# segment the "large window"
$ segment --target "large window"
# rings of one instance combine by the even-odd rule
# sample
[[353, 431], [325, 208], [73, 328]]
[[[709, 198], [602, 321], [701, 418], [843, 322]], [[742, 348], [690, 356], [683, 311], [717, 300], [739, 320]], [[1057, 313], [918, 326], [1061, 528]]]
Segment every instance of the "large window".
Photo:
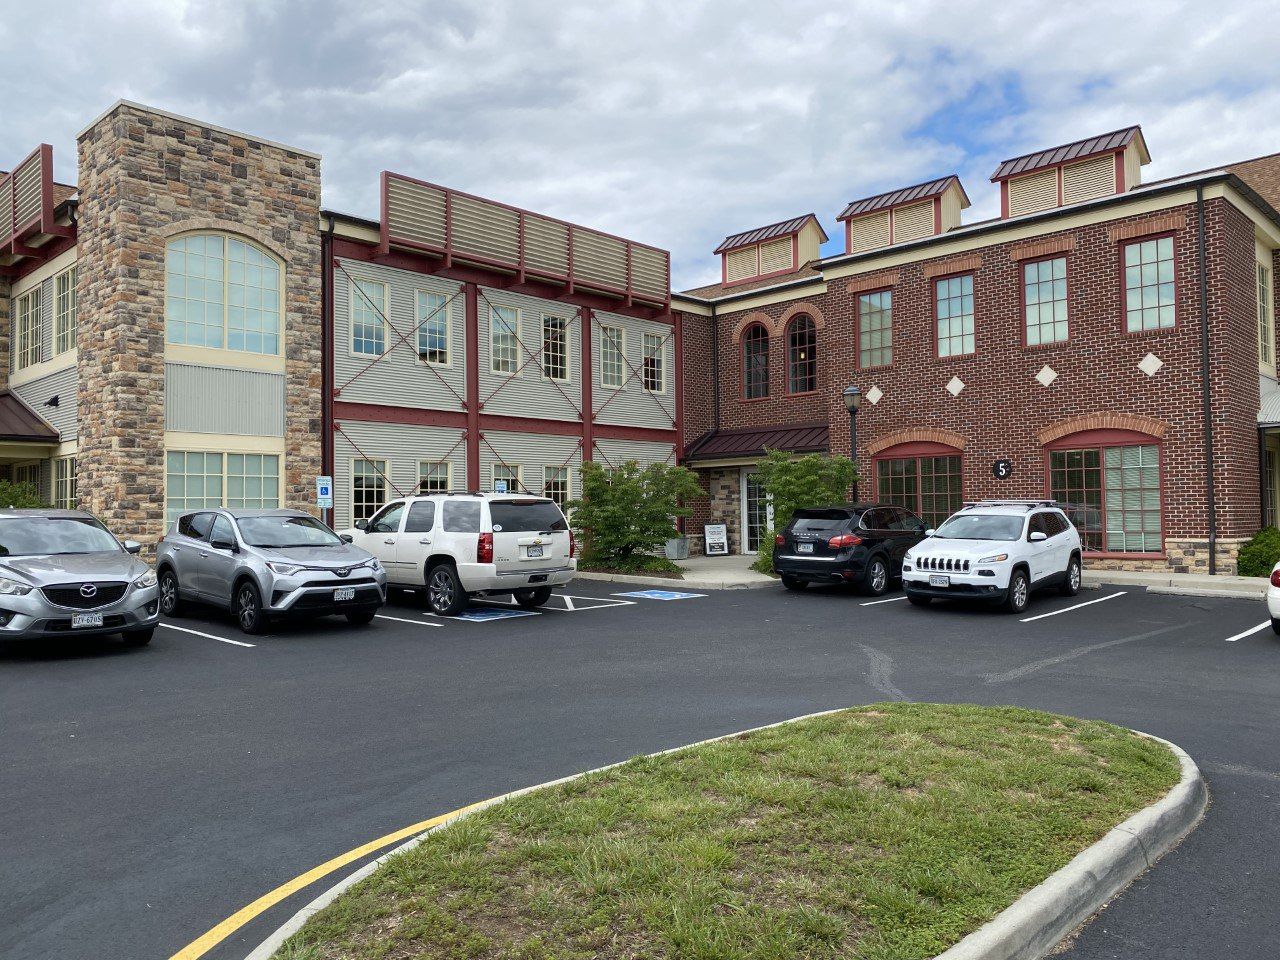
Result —
[[892, 290], [883, 290], [860, 295], [858, 299], [858, 328], [859, 367], [869, 367], [888, 365], [892, 363], [892, 320], [893, 298]]
[[960, 456], [943, 455], [882, 459], [876, 461], [877, 497], [882, 502], [893, 504], [911, 510], [921, 517], [928, 528], [936, 528], [963, 505], [961, 463]]
[[200, 451], [169, 451], [166, 456], [166, 519], [169, 523], [180, 514], [189, 510], [222, 506], [240, 509], [266, 509], [278, 507], [280, 502], [279, 456], [271, 454], [241, 454]]
[[425, 494], [446, 493], [451, 489], [450, 463], [446, 462], [438, 462], [420, 461], [419, 466], [419, 493]]
[[359, 355], [382, 356], [386, 349], [387, 285], [377, 281], [354, 279], [352, 285], [350, 297], [351, 309], [351, 352]]
[[569, 380], [568, 369], [568, 345], [567, 320], [563, 317], [544, 315], [542, 319], [542, 363], [544, 376], [550, 380], [565, 381]]
[[1259, 261], [1256, 265], [1257, 275], [1257, 305], [1260, 365], [1274, 370], [1275, 366], [1274, 346], [1275, 338], [1272, 283], [1270, 268]]
[[281, 267], [275, 259], [252, 244], [231, 236], [196, 234], [170, 240], [166, 249], [166, 329], [168, 342], [266, 354], [279, 354], [281, 337]]
[[768, 332], [762, 324], [752, 324], [745, 332], [743, 339], [743, 396], [747, 399], [755, 399], [767, 397], [769, 392], [769, 341]]
[[788, 392], [794, 394], [811, 392], [817, 389], [816, 324], [808, 315], [800, 315], [790, 323], [788, 334]]
[[935, 302], [937, 333], [937, 350], [939, 358], [969, 354], [975, 352], [973, 274], [935, 280]]
[[415, 296], [419, 356], [424, 362], [442, 365], [448, 365], [450, 361], [449, 352], [450, 328], [449, 299], [442, 295], [419, 290]]
[[75, 457], [62, 457], [54, 460], [53, 481], [53, 503], [55, 507], [62, 509], [74, 509], [77, 505], [77, 462]]
[[620, 327], [602, 325], [600, 329], [601, 355], [601, 381], [603, 386], [611, 388], [622, 388], [625, 383], [625, 333]]
[[563, 510], [570, 499], [570, 474], [568, 466], [545, 466], [544, 470], [543, 495], [552, 500]]
[[1066, 341], [1068, 337], [1068, 310], [1066, 268], [1067, 262], [1065, 256], [1023, 264], [1024, 305], [1027, 345], [1035, 345]]
[[74, 266], [58, 274], [55, 281], [55, 353], [62, 353], [76, 347], [77, 313], [76, 285], [77, 279], [77, 270]]
[[386, 476], [387, 464], [385, 460], [358, 459], [353, 462], [352, 477], [352, 521], [370, 519], [387, 500], [387, 481]]
[[15, 484], [28, 486], [39, 495], [41, 485], [40, 480], [41, 464], [37, 461], [16, 465], [13, 469], [13, 476]]
[[1124, 553], [1157, 553], [1162, 550], [1159, 448], [1152, 444], [1050, 451], [1050, 495], [1063, 506], [1079, 530], [1084, 548], [1089, 551]]
[[42, 308], [41, 289], [38, 286], [18, 298], [16, 313], [16, 337], [15, 368], [20, 370], [40, 362], [41, 358], [42, 321], [41, 312]]
[[644, 333], [642, 340], [643, 362], [642, 373], [644, 389], [651, 392], [660, 393], [665, 392], [665, 339], [658, 334]]
[[279, 507], [279, 457], [275, 455], [251, 454], [227, 454], [227, 493], [226, 506], [233, 508], [260, 509]]
[[492, 307], [491, 314], [490, 345], [491, 349], [491, 372], [501, 374], [516, 374], [519, 369], [519, 311], [513, 308], [503, 307]]
[[1173, 327], [1175, 323], [1174, 249], [1172, 236], [1128, 243], [1123, 249], [1126, 325], [1127, 332], [1136, 332]]

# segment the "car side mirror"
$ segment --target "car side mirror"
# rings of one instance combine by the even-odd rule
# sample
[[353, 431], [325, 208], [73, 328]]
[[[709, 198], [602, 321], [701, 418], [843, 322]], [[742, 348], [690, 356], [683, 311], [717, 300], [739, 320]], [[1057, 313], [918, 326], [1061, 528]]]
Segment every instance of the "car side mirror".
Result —
[[353, 537], [349, 534], [344, 533], [339, 535], [341, 541], [345, 543], [349, 544], [353, 543]]
[[1030, 542], [1042, 542], [1048, 539], [1047, 534], [1042, 531], [1035, 531], [1030, 534], [1028, 538]]
[[126, 540], [123, 544], [124, 550], [129, 554], [137, 555], [141, 552], [142, 546], [139, 542], [131, 540]]
[[354, 526], [357, 529], [363, 531], [367, 530], [368, 526], [368, 521], [365, 519], [360, 519], [355, 521]]
[[936, 531], [932, 528], [925, 529], [925, 537], [933, 537]]
[[237, 552], [237, 547], [234, 541], [221, 538], [210, 540], [210, 546], [215, 549], [224, 550], [228, 550], [234, 553]]

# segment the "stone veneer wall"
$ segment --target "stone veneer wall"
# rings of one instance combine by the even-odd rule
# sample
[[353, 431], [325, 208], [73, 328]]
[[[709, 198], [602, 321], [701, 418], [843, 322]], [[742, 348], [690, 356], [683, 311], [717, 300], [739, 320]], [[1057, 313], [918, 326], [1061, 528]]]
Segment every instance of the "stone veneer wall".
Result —
[[242, 233], [276, 253], [285, 263], [286, 436], [285, 502], [295, 507], [310, 504], [314, 476], [321, 472], [321, 244], [319, 226], [320, 160], [313, 156], [121, 102], [79, 136], [79, 209], [78, 342], [80, 369], [79, 486], [81, 502], [119, 534], [152, 543], [162, 535], [164, 507], [164, 263], [166, 238], [188, 229], [219, 229]]

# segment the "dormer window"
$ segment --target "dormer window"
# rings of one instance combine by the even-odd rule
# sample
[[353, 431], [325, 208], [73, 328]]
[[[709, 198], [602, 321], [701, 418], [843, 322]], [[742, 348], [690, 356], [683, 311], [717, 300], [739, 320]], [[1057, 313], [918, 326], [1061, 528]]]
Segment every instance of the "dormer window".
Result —
[[921, 239], [951, 230], [960, 225], [961, 211], [971, 205], [958, 177], [950, 176], [855, 201], [849, 204], [839, 219], [846, 224], [846, 252], [854, 253]]
[[813, 214], [732, 235], [726, 238], [715, 251], [722, 255], [722, 283], [727, 286], [794, 272], [807, 263], [818, 258], [820, 245], [828, 238]]
[[1002, 216], [1007, 217], [1020, 216], [1124, 192], [1140, 183], [1140, 167], [1151, 161], [1139, 126], [1125, 129], [1003, 161], [990, 178], [1001, 186]]

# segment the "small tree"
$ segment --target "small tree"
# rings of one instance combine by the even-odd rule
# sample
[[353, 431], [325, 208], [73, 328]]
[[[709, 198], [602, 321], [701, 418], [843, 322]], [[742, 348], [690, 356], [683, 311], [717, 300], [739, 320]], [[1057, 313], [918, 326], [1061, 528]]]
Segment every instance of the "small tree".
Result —
[[762, 541], [762, 549], [752, 568], [765, 573], [772, 573], [771, 547], [777, 533], [787, 525], [797, 509], [846, 502], [858, 472], [851, 460], [815, 454], [794, 458], [785, 451], [769, 450], [759, 466], [757, 477], [762, 488], [771, 499], [773, 514], [773, 527]]
[[674, 519], [691, 514], [681, 503], [704, 495], [695, 474], [686, 468], [656, 463], [642, 468], [631, 459], [612, 471], [594, 462], [585, 462], [580, 469], [582, 496], [569, 504], [573, 526], [579, 531], [583, 547], [582, 561], [585, 566], [627, 570], [654, 570], [671, 568], [670, 562], [653, 554], [677, 533]]
[[5, 480], [0, 480], [0, 508], [7, 508], [11, 507], [20, 509], [43, 508], [50, 506], [39, 495], [35, 488], [31, 485], [26, 483], [15, 483]]

